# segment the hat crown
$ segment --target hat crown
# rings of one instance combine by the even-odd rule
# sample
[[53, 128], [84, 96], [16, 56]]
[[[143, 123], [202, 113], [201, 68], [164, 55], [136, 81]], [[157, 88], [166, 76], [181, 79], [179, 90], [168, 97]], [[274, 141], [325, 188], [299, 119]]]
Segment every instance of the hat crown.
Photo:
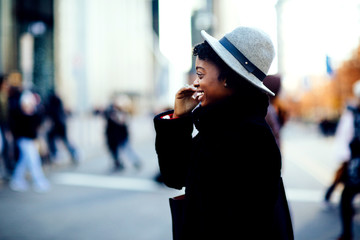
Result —
[[272, 91], [265, 86], [262, 82], [269, 70], [275, 55], [274, 47], [270, 38], [266, 33], [258, 29], [247, 27], [239, 27], [227, 34], [222, 39], [218, 40], [208, 34], [204, 30], [200, 31], [203, 37], [226, 64], [245, 79], [261, 90], [273, 96], [275, 95]]
[[239, 27], [224, 36], [247, 58], [258, 68], [264, 73], [267, 74], [269, 70], [275, 55], [274, 47], [270, 38], [266, 33], [258, 29], [246, 27]]

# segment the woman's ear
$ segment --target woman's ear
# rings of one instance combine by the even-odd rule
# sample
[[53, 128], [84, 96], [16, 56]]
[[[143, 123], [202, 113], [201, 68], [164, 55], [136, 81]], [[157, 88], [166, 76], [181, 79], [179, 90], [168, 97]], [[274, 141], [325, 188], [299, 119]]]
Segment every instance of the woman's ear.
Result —
[[228, 86], [226, 78], [221, 79], [222, 83], [223, 81], [223, 85], [226, 89]]

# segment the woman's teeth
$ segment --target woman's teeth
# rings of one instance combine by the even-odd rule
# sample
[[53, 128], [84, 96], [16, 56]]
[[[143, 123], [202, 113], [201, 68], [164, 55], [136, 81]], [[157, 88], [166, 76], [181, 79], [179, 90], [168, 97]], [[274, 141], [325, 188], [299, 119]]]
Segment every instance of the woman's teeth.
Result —
[[205, 94], [203, 93], [205, 92], [197, 92], [193, 94], [192, 97], [193, 99], [197, 99]]

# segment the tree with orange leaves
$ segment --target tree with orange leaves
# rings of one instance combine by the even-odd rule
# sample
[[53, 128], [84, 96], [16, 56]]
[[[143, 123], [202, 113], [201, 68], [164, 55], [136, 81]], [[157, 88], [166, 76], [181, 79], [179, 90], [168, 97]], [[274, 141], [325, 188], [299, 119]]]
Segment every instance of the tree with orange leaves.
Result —
[[349, 60], [344, 61], [342, 65], [338, 68], [333, 80], [333, 83], [336, 90], [336, 96], [339, 100], [339, 104], [338, 108], [341, 109], [351, 97], [353, 97], [352, 87], [354, 82], [360, 79], [360, 44]]

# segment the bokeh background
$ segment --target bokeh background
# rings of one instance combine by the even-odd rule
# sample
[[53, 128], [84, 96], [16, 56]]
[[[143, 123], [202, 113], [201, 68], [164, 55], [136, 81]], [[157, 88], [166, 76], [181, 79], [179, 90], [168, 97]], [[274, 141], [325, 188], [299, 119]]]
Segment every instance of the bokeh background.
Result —
[[[339, 1], [335, 0], [116, 0], [0, 0], [0, 74], [4, 75], [8, 86], [2, 88], [1, 98], [6, 99], [9, 86], [33, 90], [43, 102], [54, 92], [61, 98], [66, 111], [69, 137], [78, 150], [80, 162], [76, 168], [70, 165], [70, 157], [63, 145], [59, 145], [60, 152], [55, 163], [46, 161], [48, 149], [45, 138], [48, 125], [45, 120], [39, 132], [39, 150], [43, 159], [43, 168], [52, 185], [52, 190], [41, 195], [33, 192], [17, 193], [10, 191], [4, 163], [0, 164], [2, 178], [0, 186], [0, 239], [136, 239], [171, 239], [171, 219], [167, 200], [180, 192], [166, 188], [157, 181], [158, 168], [154, 144], [153, 115], [172, 107], [176, 90], [194, 79], [194, 60], [191, 55], [192, 46], [203, 41], [199, 31], [204, 30], [218, 38], [241, 24], [259, 28], [270, 34], [276, 49], [276, 55], [269, 74], [281, 76], [281, 89], [274, 103], [275, 107], [282, 112], [284, 121], [281, 136], [283, 160], [283, 174], [292, 212], [296, 239], [335, 239], [340, 231], [340, 219], [338, 205], [341, 187], [334, 194], [332, 210], [324, 210], [321, 205], [326, 188], [331, 182], [338, 165], [333, 152], [336, 127], [345, 106], [354, 99], [352, 86], [360, 77], [360, 0]], [[105, 120], [101, 114], [117, 95], [128, 96], [129, 123], [131, 144], [143, 163], [141, 169], [135, 169], [129, 164], [122, 173], [109, 173], [111, 161], [104, 137]], [[360, 217], [356, 214], [354, 226], [356, 234], [360, 239]], [[241, 186], [233, 192], [241, 195]], [[7, 137], [10, 143], [12, 139], [9, 133]]]

